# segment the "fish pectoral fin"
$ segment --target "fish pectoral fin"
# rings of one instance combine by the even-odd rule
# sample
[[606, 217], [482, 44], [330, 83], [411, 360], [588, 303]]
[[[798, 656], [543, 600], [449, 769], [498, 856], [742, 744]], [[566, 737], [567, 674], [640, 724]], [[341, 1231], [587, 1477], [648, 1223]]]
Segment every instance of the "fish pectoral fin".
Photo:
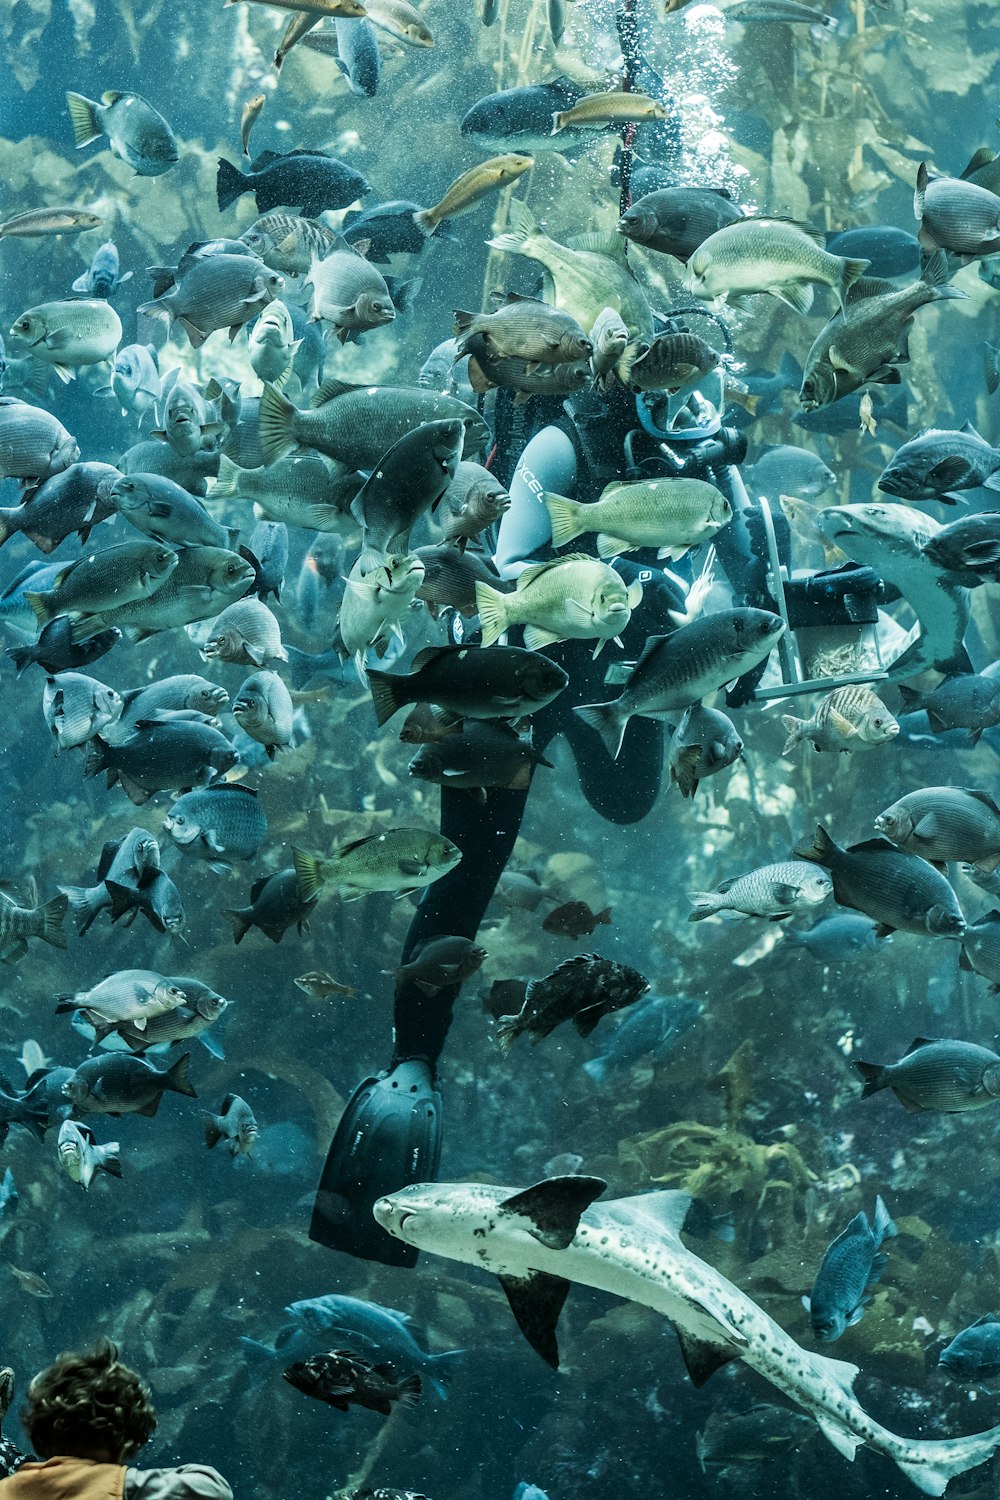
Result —
[[546, 1273], [533, 1272], [526, 1276], [500, 1275], [498, 1279], [506, 1295], [515, 1321], [533, 1349], [555, 1370], [560, 1366], [556, 1333], [556, 1325], [571, 1284], [569, 1280]]
[[728, 1339], [711, 1340], [676, 1326], [681, 1352], [689, 1377], [696, 1388], [701, 1387], [719, 1369], [741, 1357], [741, 1350]]
[[817, 1415], [816, 1420], [821, 1430], [830, 1443], [849, 1461], [853, 1461], [861, 1440], [830, 1419]]
[[828, 709], [828, 721], [831, 728], [843, 739], [857, 737], [859, 732], [858, 727], [835, 709]]

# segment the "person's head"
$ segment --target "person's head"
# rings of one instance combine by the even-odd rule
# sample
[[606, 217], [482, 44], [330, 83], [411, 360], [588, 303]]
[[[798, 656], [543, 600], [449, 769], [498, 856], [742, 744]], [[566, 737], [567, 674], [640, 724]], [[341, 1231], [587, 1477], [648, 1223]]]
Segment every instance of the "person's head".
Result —
[[66, 1351], [31, 1381], [21, 1413], [22, 1424], [36, 1453], [42, 1460], [58, 1455], [120, 1463], [140, 1450], [148, 1441], [157, 1425], [149, 1388], [136, 1372], [119, 1361], [117, 1345], [103, 1338], [87, 1351]]

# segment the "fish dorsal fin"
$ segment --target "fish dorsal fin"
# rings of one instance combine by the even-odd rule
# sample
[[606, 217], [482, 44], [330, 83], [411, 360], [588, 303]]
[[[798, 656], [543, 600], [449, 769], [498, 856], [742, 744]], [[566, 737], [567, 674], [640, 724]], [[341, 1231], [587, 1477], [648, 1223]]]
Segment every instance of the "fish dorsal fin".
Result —
[[985, 146], [978, 149], [973, 155], [960, 175], [962, 180], [970, 178], [973, 173], [992, 163], [996, 158], [996, 153]]
[[974, 798], [992, 812], [1000, 816], [1000, 808], [991, 796], [982, 790], [973, 788], [962, 788], [961, 790], [968, 796]]
[[541, 1243], [551, 1249], [566, 1249], [572, 1241], [578, 1228], [581, 1214], [606, 1190], [607, 1182], [597, 1177], [572, 1175], [547, 1179], [504, 1200], [498, 1207], [498, 1213], [518, 1215], [531, 1221], [529, 1233]]
[[466, 649], [460, 646], [428, 646], [420, 650], [413, 658], [410, 668], [411, 672], [415, 672], [421, 670], [432, 662], [445, 655]]
[[88, 1144], [92, 1146], [96, 1144], [96, 1138], [92, 1129], [87, 1125], [81, 1122], [76, 1122], [78, 1130]]
[[897, 854], [901, 852], [892, 842], [885, 838], [880, 836], [849, 846], [847, 853], [867, 853], [890, 852]]
[[986, 924], [991, 925], [995, 925], [1000, 922], [1000, 911], [993, 909], [982, 917], [975, 923], [975, 927], [980, 927]]
[[921, 1037], [917, 1037], [906, 1050], [903, 1056], [908, 1056], [919, 1049], [923, 1047], [935, 1044], [938, 1039], [934, 1038]]
[[960, 431], [972, 436], [981, 441], [985, 441], [975, 428], [971, 421], [967, 419], [961, 426]]
[[560, 1366], [556, 1333], [556, 1325], [570, 1287], [570, 1280], [540, 1272], [533, 1272], [525, 1276], [500, 1275], [498, 1279], [506, 1295], [515, 1321], [533, 1349], [555, 1370]]
[[975, 1327], [1000, 1323], [1000, 1317], [992, 1313], [988, 1313], [976, 1320], [971, 1326]]
[[741, 1357], [741, 1351], [728, 1342], [707, 1340], [676, 1325], [676, 1330], [683, 1360], [692, 1384], [697, 1388], [705, 1384], [717, 1370]]
[[852, 305], [859, 301], [876, 296], [884, 295], [899, 290], [895, 284], [883, 278], [867, 276], [861, 276], [853, 283], [846, 293], [845, 301], [846, 305]]
[[516, 590], [520, 591], [547, 571], [569, 562], [587, 561], [591, 563], [594, 559], [584, 554], [578, 553], [543, 561], [525, 568], [518, 576]]
[[569, 237], [564, 242], [569, 249], [579, 252], [601, 255], [609, 258], [631, 271], [628, 264], [625, 239], [616, 233], [603, 233], [595, 231]]
[[311, 404], [313, 408], [322, 406], [339, 396], [361, 388], [353, 384], [332, 378], [323, 382], [318, 389], [312, 399]]

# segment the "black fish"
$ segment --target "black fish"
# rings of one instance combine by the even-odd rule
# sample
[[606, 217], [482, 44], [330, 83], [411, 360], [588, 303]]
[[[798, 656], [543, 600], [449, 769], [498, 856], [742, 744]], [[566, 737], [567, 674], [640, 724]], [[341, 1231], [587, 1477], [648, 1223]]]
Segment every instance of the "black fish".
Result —
[[345, 209], [369, 190], [369, 186], [361, 174], [345, 163], [322, 152], [300, 149], [285, 154], [269, 151], [262, 152], [252, 163], [249, 172], [243, 173], [225, 158], [220, 158], [217, 179], [218, 208], [221, 212], [249, 190], [255, 194], [258, 212], [263, 214], [279, 206], [295, 208], [301, 216], [312, 218], [327, 210]]
[[855, 1064], [864, 1079], [863, 1099], [885, 1088], [892, 1090], [908, 1112], [937, 1111], [951, 1113], [982, 1108], [1000, 1099], [1000, 1056], [989, 1049], [969, 1042], [917, 1037], [900, 1061], [886, 1065], [876, 1065], [859, 1059]]
[[250, 892], [250, 905], [242, 909], [225, 910], [221, 913], [231, 922], [234, 930], [234, 943], [239, 944], [250, 928], [256, 926], [277, 944], [290, 926], [295, 925], [300, 935], [309, 928], [308, 918], [319, 897], [304, 901], [301, 895], [298, 877], [294, 868], [287, 868], [268, 877], [263, 877], [254, 883]]
[[337, 1350], [315, 1355], [283, 1370], [283, 1378], [303, 1393], [343, 1411], [355, 1404], [388, 1416], [395, 1401], [407, 1406], [415, 1405], [421, 1393], [421, 1379], [415, 1373], [396, 1381], [392, 1366], [385, 1364], [373, 1365], [363, 1358], [348, 1351]]
[[863, 912], [877, 922], [876, 935], [882, 937], [895, 930], [961, 939], [966, 925], [954, 891], [946, 879], [921, 857], [898, 849], [885, 838], [871, 839], [845, 849], [838, 845], [820, 824], [813, 839], [804, 839], [795, 847], [795, 857], [815, 861], [830, 870], [836, 903]]
[[24, 647], [6, 647], [6, 655], [12, 660], [19, 675], [29, 664], [38, 663], [49, 676], [86, 667], [106, 654], [122, 639], [122, 632], [115, 626], [99, 631], [78, 642], [74, 640], [73, 623], [67, 615], [57, 617], [45, 625], [34, 643]]
[[536, 1044], [563, 1022], [571, 1019], [580, 1037], [588, 1037], [602, 1017], [632, 1004], [650, 989], [648, 981], [633, 968], [591, 954], [577, 956], [564, 962], [548, 975], [529, 984], [521, 1010], [518, 1014], [501, 1016], [495, 1031], [502, 1052], [508, 1052], [514, 1040], [525, 1030]]

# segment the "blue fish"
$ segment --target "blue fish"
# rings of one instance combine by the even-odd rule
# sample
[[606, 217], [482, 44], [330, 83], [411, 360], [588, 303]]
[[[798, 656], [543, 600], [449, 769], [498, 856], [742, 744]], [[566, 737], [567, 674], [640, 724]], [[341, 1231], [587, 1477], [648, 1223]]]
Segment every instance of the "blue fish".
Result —
[[694, 1024], [704, 1009], [701, 1003], [683, 998], [651, 995], [624, 1016], [611, 1036], [604, 1053], [584, 1063], [583, 1070], [596, 1084], [601, 1085], [612, 1075], [625, 1071], [642, 1060], [655, 1066], [668, 1060], [680, 1036]]
[[420, 1347], [407, 1325], [411, 1322], [408, 1314], [347, 1296], [331, 1294], [316, 1298], [293, 1302], [284, 1311], [309, 1333], [326, 1338], [328, 1347], [341, 1337], [358, 1340], [378, 1353], [381, 1359], [401, 1368], [414, 1370], [428, 1378], [442, 1400], [447, 1396], [446, 1384], [464, 1351], [458, 1349], [434, 1355]]
[[811, 958], [824, 963], [835, 963], [857, 961], [867, 952], [881, 946], [876, 934], [876, 924], [868, 917], [859, 913], [841, 912], [823, 919], [806, 930], [785, 930], [785, 942], [804, 948]]
[[113, 241], [108, 240], [98, 247], [87, 270], [72, 283], [72, 291], [86, 297], [108, 299], [114, 290], [132, 278], [132, 271], [126, 272], [124, 276], [120, 275], [119, 253]]
[[809, 1298], [803, 1298], [803, 1304], [810, 1313], [814, 1337], [821, 1342], [832, 1342], [839, 1338], [847, 1328], [860, 1320], [869, 1300], [868, 1291], [880, 1278], [889, 1258], [879, 1250], [885, 1239], [896, 1235], [896, 1228], [880, 1196], [876, 1199], [874, 1227], [870, 1226], [864, 1212], [859, 1212], [826, 1251]]
[[955, 1378], [972, 1381], [989, 1379], [1000, 1374], [1000, 1318], [990, 1312], [955, 1336], [939, 1356], [939, 1365]]

